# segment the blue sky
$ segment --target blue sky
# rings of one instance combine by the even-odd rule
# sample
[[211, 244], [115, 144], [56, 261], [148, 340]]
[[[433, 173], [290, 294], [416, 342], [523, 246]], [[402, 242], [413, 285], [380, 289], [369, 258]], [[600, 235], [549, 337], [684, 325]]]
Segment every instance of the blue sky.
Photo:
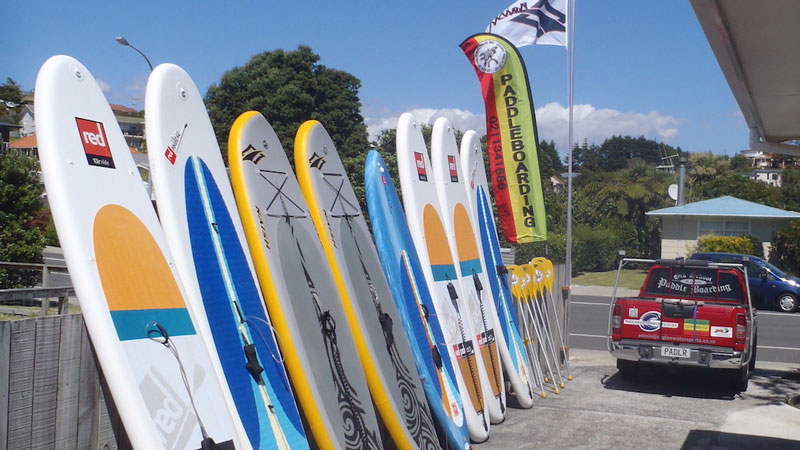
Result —
[[[399, 114], [409, 111], [426, 121], [445, 114], [458, 129], [485, 132], [483, 105], [476, 75], [458, 46], [466, 37], [479, 32], [512, 1], [304, 2], [267, 1], [213, 2], [199, 1], [69, 2], [21, 0], [3, 2], [0, 11], [5, 23], [0, 28], [0, 78], [10, 77], [27, 89], [33, 89], [39, 66], [51, 55], [68, 54], [82, 61], [103, 85], [108, 101], [142, 109], [148, 68], [142, 56], [114, 42], [114, 36], [123, 36], [150, 57], [154, 65], [168, 61], [182, 66], [194, 79], [202, 93], [227, 70], [243, 64], [255, 53], [277, 49], [293, 50], [302, 43], [311, 47], [324, 65], [349, 72], [361, 80], [362, 112], [373, 134], [381, 127], [394, 127]], [[748, 146], [748, 130], [688, 1], [651, 1], [629, 0], [596, 1], [576, 0], [575, 78], [576, 140], [599, 143], [613, 134], [643, 135], [693, 152], [704, 151], [732, 155]], [[555, 140], [562, 154], [567, 149], [567, 53], [564, 47], [538, 45], [520, 48], [527, 66], [537, 112], [540, 138]]]

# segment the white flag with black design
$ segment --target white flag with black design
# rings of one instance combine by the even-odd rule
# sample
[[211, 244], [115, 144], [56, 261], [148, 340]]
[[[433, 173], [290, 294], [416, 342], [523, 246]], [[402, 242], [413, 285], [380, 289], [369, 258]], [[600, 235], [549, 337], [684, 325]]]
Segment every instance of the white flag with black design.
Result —
[[532, 0], [528, 1], [518, 1], [509, 6], [490, 23], [486, 29], [486, 33], [492, 33], [504, 37], [517, 47], [535, 44], [558, 45], [567, 46], [567, 8], [568, 0]]

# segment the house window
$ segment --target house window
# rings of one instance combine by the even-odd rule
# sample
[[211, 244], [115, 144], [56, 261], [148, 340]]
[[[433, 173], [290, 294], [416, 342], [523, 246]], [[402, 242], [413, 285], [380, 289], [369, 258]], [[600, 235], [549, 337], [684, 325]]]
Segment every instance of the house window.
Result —
[[713, 234], [719, 236], [737, 236], [750, 233], [750, 222], [744, 221], [700, 221], [698, 225], [698, 236]]

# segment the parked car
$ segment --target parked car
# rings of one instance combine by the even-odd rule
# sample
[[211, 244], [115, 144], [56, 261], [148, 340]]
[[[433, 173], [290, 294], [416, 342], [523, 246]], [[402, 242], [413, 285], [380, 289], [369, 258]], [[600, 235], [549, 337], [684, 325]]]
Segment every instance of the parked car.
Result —
[[735, 263], [741, 263], [745, 265], [747, 270], [751, 295], [755, 304], [774, 308], [780, 311], [789, 313], [794, 312], [798, 309], [798, 298], [800, 298], [800, 279], [788, 274], [761, 258], [750, 255], [727, 253], [702, 252], [692, 254], [691, 259], [700, 259], [714, 262]]

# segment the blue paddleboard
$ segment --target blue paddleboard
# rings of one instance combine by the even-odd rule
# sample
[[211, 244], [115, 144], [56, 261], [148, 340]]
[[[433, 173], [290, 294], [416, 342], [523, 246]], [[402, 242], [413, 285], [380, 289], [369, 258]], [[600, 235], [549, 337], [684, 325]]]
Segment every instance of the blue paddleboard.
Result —
[[453, 367], [448, 356], [447, 345], [438, 321], [431, 317], [435, 310], [397, 192], [386, 167], [379, 153], [373, 150], [367, 155], [365, 171], [365, 183], [367, 203], [373, 234], [384, 271], [410, 342], [412, 351], [434, 418], [445, 437], [444, 448], [460, 449], [470, 448], [468, 432]]

